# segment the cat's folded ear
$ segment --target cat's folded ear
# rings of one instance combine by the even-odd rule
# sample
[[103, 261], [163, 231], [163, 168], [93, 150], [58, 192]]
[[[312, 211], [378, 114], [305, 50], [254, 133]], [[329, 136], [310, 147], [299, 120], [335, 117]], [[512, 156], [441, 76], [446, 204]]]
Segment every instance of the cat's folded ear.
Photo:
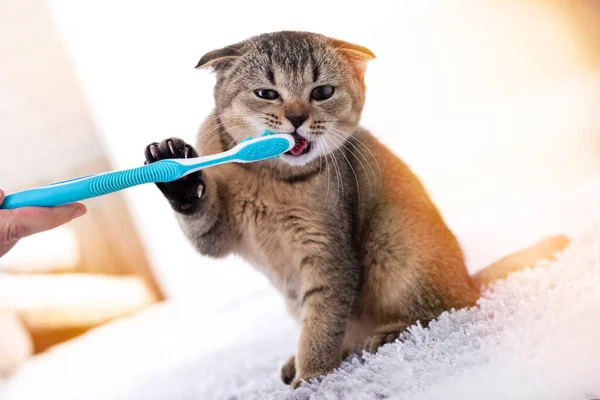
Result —
[[202, 56], [195, 68], [197, 69], [206, 68], [212, 69], [214, 71], [219, 72], [224, 70], [231, 66], [235, 60], [243, 54], [242, 51], [243, 43], [239, 43], [233, 45], [227, 46], [223, 48], [211, 51]]
[[351, 64], [353, 66], [360, 77], [362, 79], [366, 70], [366, 66], [367, 62], [376, 58], [375, 54], [369, 49], [363, 46], [358, 45], [340, 40], [332, 38], [331, 45], [335, 50], [343, 55]]

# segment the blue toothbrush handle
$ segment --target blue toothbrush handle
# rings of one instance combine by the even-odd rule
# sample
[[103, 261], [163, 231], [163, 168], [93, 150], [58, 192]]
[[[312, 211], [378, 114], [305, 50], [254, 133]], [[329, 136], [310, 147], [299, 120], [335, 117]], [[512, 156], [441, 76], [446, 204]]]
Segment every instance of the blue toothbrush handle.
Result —
[[287, 134], [273, 134], [265, 131], [266, 135], [239, 144], [235, 147], [225, 152], [207, 156], [189, 159], [165, 159], [151, 164], [136, 168], [77, 178], [19, 192], [6, 196], [2, 204], [0, 204], [0, 209], [11, 209], [30, 206], [50, 207], [66, 204], [115, 192], [131, 187], [152, 182], [168, 182], [176, 180], [188, 173], [204, 168], [227, 162], [253, 162], [275, 157], [291, 149], [295, 144], [294, 138]]
[[171, 160], [162, 160], [151, 164], [131, 169], [100, 174], [59, 182], [46, 186], [26, 190], [6, 196], [2, 204], [0, 204], [0, 209], [11, 209], [29, 206], [51, 207], [70, 203], [111, 193], [142, 184], [154, 182], [166, 182], [179, 179], [189, 168]]

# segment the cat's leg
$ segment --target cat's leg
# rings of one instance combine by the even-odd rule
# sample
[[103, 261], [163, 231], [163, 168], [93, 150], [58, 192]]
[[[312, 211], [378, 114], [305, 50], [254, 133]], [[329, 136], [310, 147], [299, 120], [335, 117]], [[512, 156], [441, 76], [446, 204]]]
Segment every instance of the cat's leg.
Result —
[[[330, 268], [323, 268], [324, 259], [318, 256], [306, 256], [301, 267], [302, 287], [300, 305], [302, 312], [302, 328], [295, 361], [296, 373], [295, 378], [292, 383], [292, 387], [297, 388], [302, 382], [328, 374], [340, 365], [343, 355], [343, 343], [352, 308], [356, 301], [358, 290], [360, 269], [351, 262], [337, 257], [327, 263]], [[348, 256], [347, 252], [346, 260], [352, 260]]]
[[[206, 172], [198, 171], [172, 182], [160, 183], [156, 184], [176, 212], [181, 227], [190, 240], [201, 253], [210, 256], [221, 256], [227, 254], [231, 244], [230, 226], [225, 206], [221, 200], [217, 182]], [[164, 159], [198, 157], [197, 153], [193, 147], [182, 140], [177, 138], [170, 138], [158, 143], [153, 143], [146, 147], [145, 153], [146, 163], [152, 163]]]
[[[283, 365], [280, 371], [280, 375], [281, 379], [284, 383], [289, 385], [294, 380], [296, 373], [295, 361], [295, 357], [293, 354]], [[297, 322], [301, 323], [301, 318], [297, 304], [297, 299], [293, 298], [286, 298], [286, 307], [289, 313]]]

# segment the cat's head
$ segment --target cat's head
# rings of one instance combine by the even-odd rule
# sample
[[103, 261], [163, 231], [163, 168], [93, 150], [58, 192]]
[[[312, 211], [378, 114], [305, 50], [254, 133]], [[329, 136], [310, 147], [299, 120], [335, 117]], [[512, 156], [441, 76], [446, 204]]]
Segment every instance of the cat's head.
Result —
[[201, 58], [196, 68], [210, 68], [218, 74], [214, 93], [219, 120], [234, 140], [259, 136], [267, 129], [274, 132], [294, 134], [296, 146], [289, 152], [282, 155], [280, 159], [287, 164], [294, 166], [304, 165], [340, 147], [357, 126], [363, 108], [365, 97], [364, 75], [367, 61], [376, 56], [367, 48], [313, 33], [284, 31], [256, 36], [242, 42], [209, 52]]

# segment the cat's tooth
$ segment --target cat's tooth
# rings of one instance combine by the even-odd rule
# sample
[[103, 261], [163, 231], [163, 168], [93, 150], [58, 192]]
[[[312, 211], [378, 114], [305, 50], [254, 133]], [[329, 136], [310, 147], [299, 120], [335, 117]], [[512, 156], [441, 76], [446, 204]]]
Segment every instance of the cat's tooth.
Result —
[[173, 142], [169, 140], [170, 141], [167, 141], [168, 146], [173, 155], [175, 155], [175, 151], [174, 147]]
[[186, 147], [184, 147], [184, 158], [186, 158], [187, 160], [189, 153], [189, 149], [186, 145]]

